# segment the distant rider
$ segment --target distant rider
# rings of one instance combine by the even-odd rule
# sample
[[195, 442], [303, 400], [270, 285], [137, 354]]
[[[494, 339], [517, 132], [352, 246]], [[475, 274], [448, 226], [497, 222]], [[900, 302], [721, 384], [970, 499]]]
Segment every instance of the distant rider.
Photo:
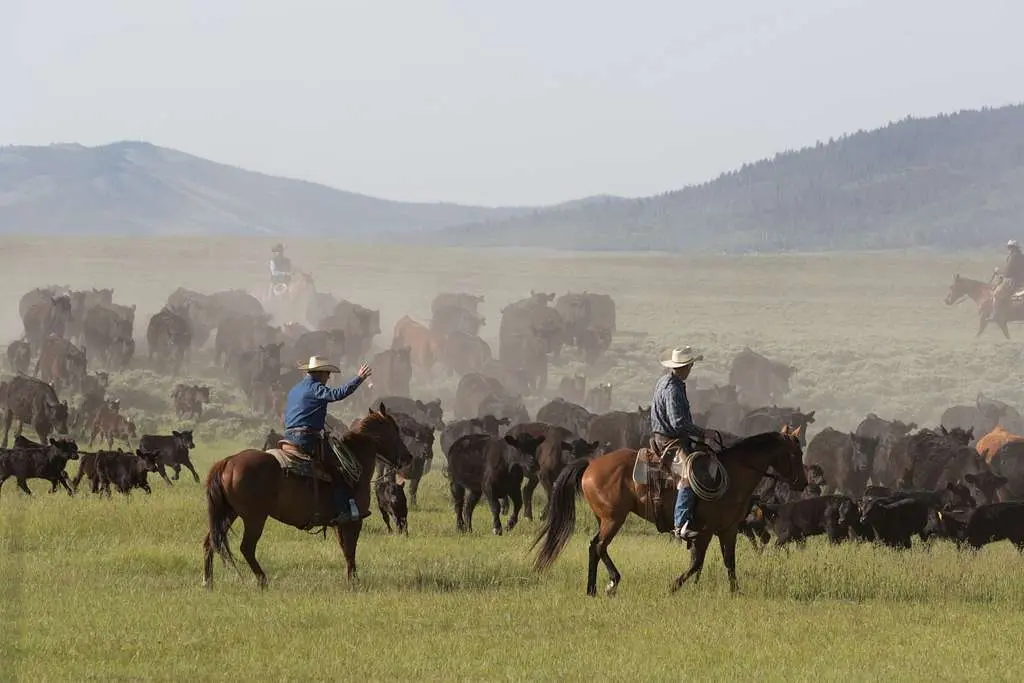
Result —
[[303, 453], [320, 462], [331, 475], [334, 489], [333, 497], [335, 516], [324, 524], [330, 525], [360, 520], [371, 513], [367, 512], [361, 514], [350, 490], [341, 473], [330, 445], [325, 427], [328, 404], [348, 398], [373, 372], [365, 363], [359, 369], [357, 375], [342, 386], [331, 388], [325, 386], [330, 374], [339, 372], [339, 368], [321, 357], [315, 356], [300, 368], [308, 374], [289, 391], [284, 414], [284, 437], [287, 442], [300, 449]]
[[1024, 284], [1024, 255], [1017, 241], [1010, 239], [1006, 245], [1008, 252], [1006, 264], [1001, 273], [997, 272], [1002, 276], [1000, 281], [993, 292], [993, 296], [995, 307], [1003, 311], [1008, 304], [1012, 295]]
[[292, 268], [290, 260], [284, 254], [284, 250], [283, 245], [277, 243], [272, 250], [272, 258], [269, 263], [271, 276], [271, 281], [272, 285], [283, 284], [287, 285], [290, 281], [292, 272]]
[[[661, 360], [661, 365], [670, 370], [656, 384], [650, 412], [652, 431], [651, 445], [661, 457], [662, 468], [671, 476], [671, 464], [678, 451], [689, 455], [694, 449], [694, 440], [704, 440], [704, 430], [694, 424], [686, 390], [685, 382], [696, 360], [702, 360], [702, 356], [695, 356], [689, 347], [673, 349], [666, 359]], [[674, 535], [682, 540], [693, 540], [698, 534], [689, 528], [695, 497], [687, 479], [680, 479], [674, 513]], [[677, 443], [669, 448], [673, 441]]]

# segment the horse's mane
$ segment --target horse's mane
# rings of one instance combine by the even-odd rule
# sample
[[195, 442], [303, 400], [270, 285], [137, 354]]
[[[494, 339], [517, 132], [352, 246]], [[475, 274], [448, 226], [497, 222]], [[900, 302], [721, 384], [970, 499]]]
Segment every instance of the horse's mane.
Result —
[[770, 431], [742, 438], [734, 444], [725, 447], [721, 453], [721, 458], [727, 458], [732, 455], [752, 450], [759, 450], [779, 445], [782, 441], [785, 435], [777, 431]]

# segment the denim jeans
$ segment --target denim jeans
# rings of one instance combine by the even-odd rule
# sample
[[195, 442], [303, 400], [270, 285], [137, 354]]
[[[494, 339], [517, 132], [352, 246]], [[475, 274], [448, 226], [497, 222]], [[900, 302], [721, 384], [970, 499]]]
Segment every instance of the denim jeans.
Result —
[[674, 513], [674, 526], [679, 529], [690, 519], [695, 496], [693, 489], [689, 485], [678, 490]]

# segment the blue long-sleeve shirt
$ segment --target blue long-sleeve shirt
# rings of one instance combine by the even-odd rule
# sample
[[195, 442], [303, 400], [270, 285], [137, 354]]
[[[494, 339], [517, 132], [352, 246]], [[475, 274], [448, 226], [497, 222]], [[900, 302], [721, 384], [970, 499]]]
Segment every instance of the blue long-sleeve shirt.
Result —
[[330, 388], [307, 375], [289, 391], [284, 412], [284, 426], [286, 430], [301, 427], [314, 430], [324, 430], [328, 403], [343, 400], [354, 392], [364, 380], [357, 375], [344, 385], [334, 388]]
[[690, 438], [703, 438], [703, 430], [694, 424], [684, 382], [671, 373], [666, 373], [656, 385], [651, 407], [651, 423], [653, 432], [673, 439]]

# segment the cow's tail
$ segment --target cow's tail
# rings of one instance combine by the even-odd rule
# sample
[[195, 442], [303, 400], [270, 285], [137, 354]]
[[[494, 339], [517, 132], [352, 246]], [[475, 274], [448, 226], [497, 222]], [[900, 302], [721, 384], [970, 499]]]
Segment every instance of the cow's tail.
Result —
[[543, 571], [553, 564], [573, 533], [575, 525], [575, 499], [581, 489], [582, 476], [591, 462], [590, 458], [579, 458], [566, 465], [555, 481], [552, 488], [549, 514], [532, 545], [531, 549], [543, 541], [534, 563], [536, 571]]
[[227, 499], [224, 489], [222, 480], [223, 472], [230, 459], [226, 458], [217, 462], [212, 466], [207, 479], [206, 492], [208, 512], [209, 542], [211, 548], [220, 555], [225, 564], [229, 564], [237, 570], [237, 566], [228, 544], [228, 534], [232, 523], [237, 515]]

